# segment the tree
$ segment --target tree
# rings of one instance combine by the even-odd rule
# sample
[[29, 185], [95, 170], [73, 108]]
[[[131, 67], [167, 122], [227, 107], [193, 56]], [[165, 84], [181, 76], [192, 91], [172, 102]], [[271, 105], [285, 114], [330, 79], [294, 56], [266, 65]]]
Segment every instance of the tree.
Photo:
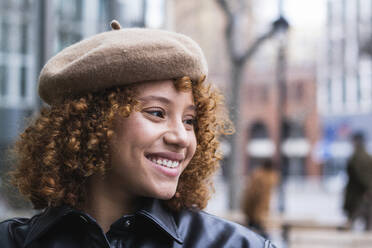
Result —
[[240, 173], [240, 169], [241, 167], [239, 163], [241, 157], [238, 138], [241, 135], [239, 109], [240, 111], [240, 97], [241, 87], [243, 80], [243, 73], [244, 67], [263, 43], [270, 38], [282, 28], [288, 28], [288, 23], [281, 17], [273, 23], [269, 31], [256, 38], [246, 49], [238, 51], [237, 46], [239, 39], [246, 39], [238, 34], [243, 30], [239, 30], [242, 26], [240, 22], [245, 9], [247, 4], [246, 0], [237, 0], [233, 1], [221, 0], [216, 0], [216, 2], [223, 12], [226, 19], [226, 24], [224, 36], [226, 40], [227, 47], [230, 63], [230, 68], [231, 88], [228, 97], [228, 102], [230, 110], [230, 117], [235, 126], [236, 131], [234, 135], [229, 136], [230, 149], [231, 153], [227, 160], [228, 169], [229, 197], [229, 205], [230, 209], [237, 209], [239, 205]]

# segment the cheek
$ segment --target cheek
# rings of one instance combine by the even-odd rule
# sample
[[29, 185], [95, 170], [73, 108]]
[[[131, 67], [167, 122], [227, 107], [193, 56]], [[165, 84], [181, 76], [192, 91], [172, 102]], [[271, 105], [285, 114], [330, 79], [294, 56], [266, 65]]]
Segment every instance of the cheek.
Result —
[[194, 155], [196, 151], [197, 143], [196, 137], [197, 136], [193, 135], [190, 140], [190, 144], [188, 153], [190, 154], [189, 159], [191, 160]]
[[126, 141], [131, 142], [135, 144], [146, 142], [147, 139], [151, 139], [151, 137], [155, 135], [157, 131], [157, 128], [148, 121], [140, 116], [140, 113], [136, 112], [132, 113], [129, 117], [125, 119], [120, 123], [121, 127], [120, 127], [118, 132], [118, 136], [120, 140], [126, 142]]

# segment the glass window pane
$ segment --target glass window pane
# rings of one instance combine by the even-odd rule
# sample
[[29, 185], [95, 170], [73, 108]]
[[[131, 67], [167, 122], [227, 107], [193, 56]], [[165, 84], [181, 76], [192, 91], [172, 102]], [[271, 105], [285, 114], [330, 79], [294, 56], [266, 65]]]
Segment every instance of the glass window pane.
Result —
[[21, 53], [26, 54], [27, 54], [28, 50], [27, 51], [28, 37], [28, 25], [26, 24], [22, 24], [21, 27]]
[[0, 94], [1, 96], [5, 96], [7, 93], [7, 82], [8, 80], [7, 69], [5, 65], [1, 65], [3, 66], [0, 66]]
[[27, 68], [23, 66], [20, 69], [20, 76], [21, 74], [20, 81], [20, 94], [23, 99], [26, 95], [26, 86], [27, 72]]
[[9, 50], [9, 27], [8, 22], [7, 24], [5, 20], [2, 20], [1, 25], [1, 31], [0, 46], [0, 50], [4, 52], [8, 52]]

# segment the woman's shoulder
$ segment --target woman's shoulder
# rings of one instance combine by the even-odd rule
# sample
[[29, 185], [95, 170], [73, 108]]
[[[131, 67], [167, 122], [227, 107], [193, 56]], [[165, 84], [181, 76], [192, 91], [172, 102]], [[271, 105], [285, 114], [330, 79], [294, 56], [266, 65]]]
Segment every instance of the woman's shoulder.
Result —
[[38, 217], [36, 216], [32, 217], [34, 218], [13, 218], [5, 220], [0, 222], [0, 247], [17, 247], [21, 245], [24, 241], [26, 237], [29, 232], [34, 219]]
[[222, 218], [203, 211], [183, 210], [177, 219], [179, 230], [184, 239], [185, 243], [192, 242], [190, 243], [199, 244], [194, 247], [208, 247], [212, 245], [214, 247], [239, 247], [262, 248], [274, 248], [275, 246], [269, 241], [245, 227], [239, 224]]

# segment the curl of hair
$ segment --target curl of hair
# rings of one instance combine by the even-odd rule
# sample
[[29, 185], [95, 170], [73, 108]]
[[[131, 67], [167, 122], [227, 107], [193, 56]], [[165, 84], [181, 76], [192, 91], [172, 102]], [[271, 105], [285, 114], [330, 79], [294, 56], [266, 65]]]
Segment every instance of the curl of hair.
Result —
[[[15, 170], [11, 174], [13, 183], [25, 197], [29, 199], [35, 209], [65, 205], [69, 205], [76, 208], [81, 208], [85, 200], [87, 179], [94, 174], [104, 174], [110, 165], [109, 140], [114, 133], [113, 125], [115, 117], [119, 114], [127, 118], [132, 111], [136, 111], [139, 104], [136, 98], [136, 85], [132, 86], [118, 87], [65, 100], [63, 104], [43, 108], [38, 116], [25, 130], [20, 136], [14, 147], [17, 162]], [[174, 210], [191, 207], [204, 208], [213, 190], [211, 177], [218, 167], [218, 162], [221, 158], [218, 149], [219, 144], [218, 140], [219, 134], [228, 134], [232, 132], [232, 126], [224, 111], [222, 95], [210, 86], [204, 84], [204, 78], [196, 82], [191, 82], [188, 76], [174, 81], [177, 90], [192, 90], [196, 107], [197, 122], [195, 128], [197, 146], [195, 155], [180, 177], [177, 192], [174, 197], [166, 202], [168, 206]]]

